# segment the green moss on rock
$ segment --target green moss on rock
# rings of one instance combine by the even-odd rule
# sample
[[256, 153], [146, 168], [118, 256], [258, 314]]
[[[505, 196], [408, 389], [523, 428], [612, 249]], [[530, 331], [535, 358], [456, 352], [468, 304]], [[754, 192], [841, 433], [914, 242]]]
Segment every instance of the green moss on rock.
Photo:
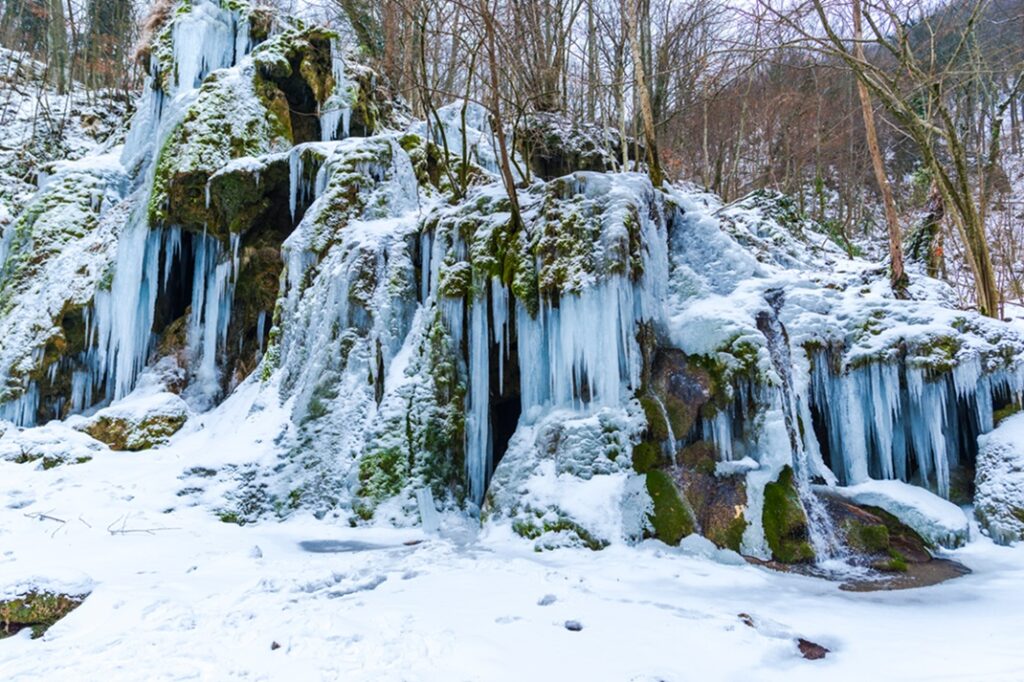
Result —
[[84, 431], [97, 440], [107, 444], [114, 451], [141, 451], [165, 444], [187, 421], [187, 413], [177, 413], [148, 415], [142, 419], [137, 421], [130, 418], [113, 415], [100, 415], [85, 426]]
[[23, 629], [31, 629], [33, 639], [41, 637], [53, 624], [81, 605], [87, 595], [70, 595], [44, 591], [26, 593], [13, 599], [0, 600], [0, 639], [15, 634]]
[[657, 445], [649, 441], [645, 441], [634, 446], [632, 454], [632, 461], [634, 470], [638, 473], [643, 474], [647, 473], [653, 469], [657, 464], [661, 457]]
[[692, 514], [669, 475], [659, 469], [646, 473], [646, 482], [647, 490], [653, 502], [653, 510], [649, 518], [654, 537], [670, 545], [678, 545], [682, 538], [694, 532], [697, 527]]
[[800, 500], [795, 484], [793, 470], [787, 466], [781, 471], [777, 480], [765, 486], [762, 520], [765, 536], [774, 559], [783, 563], [806, 563], [814, 560], [814, 553], [809, 541], [807, 517]]

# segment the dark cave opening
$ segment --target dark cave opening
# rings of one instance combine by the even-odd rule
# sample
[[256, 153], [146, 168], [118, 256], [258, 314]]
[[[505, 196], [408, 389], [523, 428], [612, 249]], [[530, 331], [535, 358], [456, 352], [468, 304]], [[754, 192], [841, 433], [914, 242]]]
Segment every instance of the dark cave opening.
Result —
[[[511, 295], [508, 306], [509, 318], [502, 357], [502, 345], [494, 341], [494, 333], [491, 334], [489, 363], [490, 373], [490, 397], [492, 471], [496, 468], [506, 452], [511, 438], [517, 429], [521, 413], [520, 374], [520, 363], [514, 315], [515, 307]], [[490, 307], [490, 329], [494, 329], [493, 307]]]

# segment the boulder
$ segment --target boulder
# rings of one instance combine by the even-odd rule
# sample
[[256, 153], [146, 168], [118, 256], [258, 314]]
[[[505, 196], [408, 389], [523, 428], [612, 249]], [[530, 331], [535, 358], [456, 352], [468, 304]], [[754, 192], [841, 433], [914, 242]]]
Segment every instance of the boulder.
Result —
[[852, 486], [831, 488], [833, 493], [859, 506], [876, 507], [894, 516], [921, 536], [930, 546], [952, 548], [963, 546], [969, 538], [969, 525], [967, 517], [960, 508], [925, 489], [895, 480], [871, 481]]
[[133, 394], [117, 404], [101, 410], [91, 417], [76, 424], [77, 428], [109, 446], [112, 450], [141, 451], [165, 444], [187, 421], [189, 414], [188, 405], [177, 395], [161, 390], [140, 396]]

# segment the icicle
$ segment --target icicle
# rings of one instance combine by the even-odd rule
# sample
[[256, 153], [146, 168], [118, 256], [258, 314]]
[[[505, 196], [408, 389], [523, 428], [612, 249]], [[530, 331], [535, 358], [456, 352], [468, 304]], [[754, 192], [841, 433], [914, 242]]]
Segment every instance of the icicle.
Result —
[[302, 150], [299, 148], [293, 148], [289, 155], [289, 205], [291, 217], [294, 223], [295, 220], [298, 196], [300, 190], [299, 183], [301, 182], [302, 170]]
[[331, 39], [331, 54], [333, 85], [332, 91], [318, 111], [321, 129], [321, 140], [325, 142], [339, 139], [338, 133], [339, 123], [341, 126], [341, 139], [349, 138], [351, 113], [352, 109], [350, 87], [345, 71], [345, 63], [340, 45], [337, 39]]
[[262, 355], [264, 351], [264, 343], [266, 327], [267, 311], [261, 310], [258, 315], [257, 320], [257, 332], [258, 354]]
[[89, 341], [94, 341], [99, 350], [95, 370], [105, 384], [108, 398], [117, 399], [130, 392], [136, 377], [143, 367], [150, 348], [154, 310], [160, 282], [159, 277], [161, 247], [164, 233], [160, 231], [150, 231], [144, 221], [145, 206], [136, 211], [136, 220], [127, 226], [120, 237], [113, 281], [109, 290], [97, 290], [94, 299], [94, 312], [90, 319]]
[[426, 533], [436, 533], [440, 528], [440, 516], [437, 511], [431, 491], [429, 487], [423, 487], [416, 490], [416, 496], [418, 508], [420, 515], [422, 529]]
[[36, 425], [40, 399], [39, 389], [36, 383], [32, 382], [24, 393], [16, 399], [0, 405], [0, 420], [9, 421], [21, 426], [32, 426]]
[[190, 11], [177, 16], [173, 28], [173, 55], [179, 91], [189, 91], [197, 87], [210, 71], [231, 66], [235, 61], [238, 41], [237, 26], [234, 13], [208, 0], [201, 0], [193, 4]]
[[498, 278], [494, 277], [491, 281], [491, 305], [493, 321], [493, 340], [498, 346], [498, 373], [499, 383], [498, 387], [499, 393], [504, 393], [504, 362], [508, 346], [509, 324], [509, 295], [508, 291]]
[[490, 473], [492, 454], [491, 450], [489, 401], [490, 385], [489, 357], [490, 337], [488, 327], [487, 300], [486, 295], [474, 300], [470, 307], [469, 370], [469, 414], [467, 426], [467, 471], [470, 487], [470, 497], [477, 505], [482, 504], [485, 492], [486, 478]]

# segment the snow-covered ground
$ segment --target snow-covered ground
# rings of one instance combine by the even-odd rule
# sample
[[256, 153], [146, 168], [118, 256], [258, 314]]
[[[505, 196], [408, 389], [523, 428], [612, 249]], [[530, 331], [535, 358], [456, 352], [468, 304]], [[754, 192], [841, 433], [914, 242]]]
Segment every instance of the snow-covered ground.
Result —
[[[496, 526], [480, 536], [463, 517], [445, 517], [440, 535], [424, 535], [421, 529], [360, 528], [304, 515], [242, 527], [218, 520], [219, 470], [269, 455], [287, 412], [251, 381], [217, 410], [192, 420], [169, 446], [135, 454], [91, 447], [88, 462], [53, 467], [0, 460], [0, 598], [34, 587], [90, 594], [83, 604], [36, 641], [26, 631], [0, 642], [0, 680], [566, 680], [759, 680], [782, 679], [1024, 680], [1024, 635], [1019, 628], [1024, 607], [1024, 546], [998, 548], [973, 528], [969, 545], [947, 554], [972, 568], [973, 574], [937, 586], [897, 592], [852, 593], [826, 581], [747, 565], [727, 565], [652, 541], [633, 547], [618, 544], [599, 552], [576, 548], [534, 553], [533, 545]], [[831, 649], [825, 660], [804, 660], [796, 647], [801, 637]], [[68, 429], [57, 425], [3, 435], [8, 444], [27, 436], [45, 444], [47, 430]]]

